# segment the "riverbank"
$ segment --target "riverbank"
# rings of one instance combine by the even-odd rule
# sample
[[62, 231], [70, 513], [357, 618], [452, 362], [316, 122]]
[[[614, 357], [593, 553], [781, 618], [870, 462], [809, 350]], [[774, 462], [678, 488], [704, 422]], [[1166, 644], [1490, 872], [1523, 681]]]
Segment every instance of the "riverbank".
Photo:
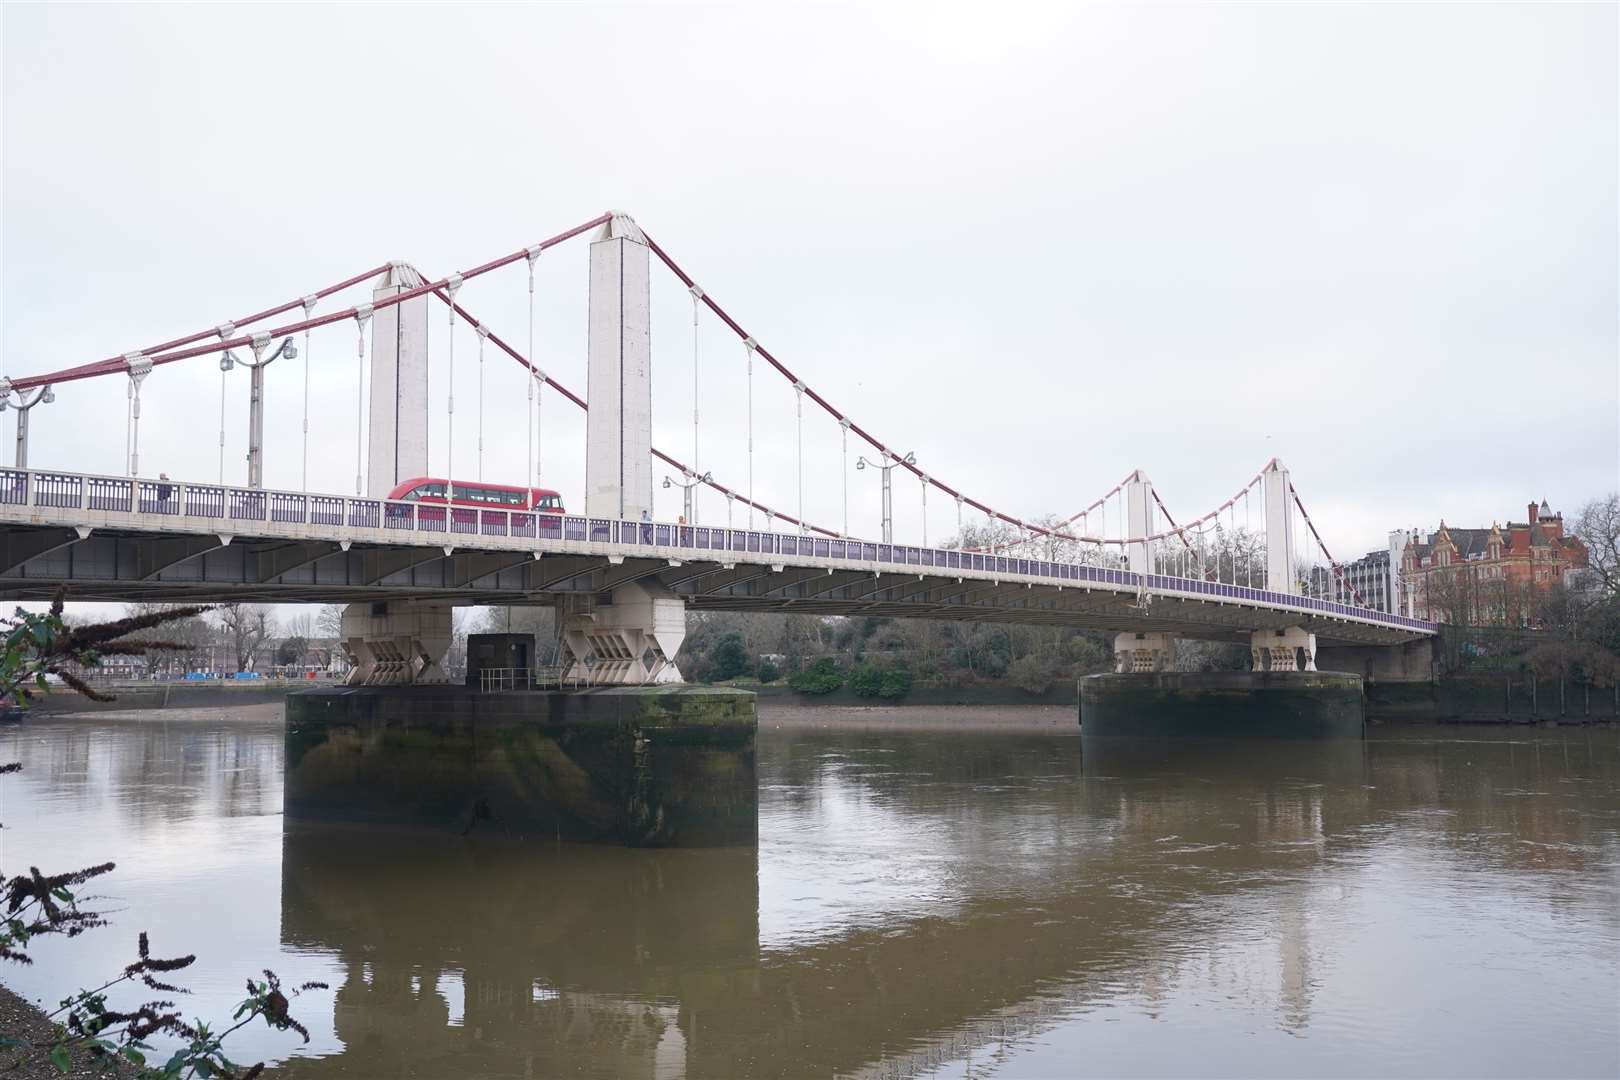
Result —
[[243, 680], [243, 681], [148, 683], [97, 685], [96, 689], [115, 696], [111, 702], [94, 701], [64, 686], [56, 686], [45, 692], [35, 694], [28, 704], [28, 711], [49, 714], [188, 708], [232, 707], [281, 702], [288, 693], [333, 684], [308, 681]]
[[122, 1076], [134, 1075], [134, 1070], [126, 1066], [108, 1069], [106, 1059], [92, 1059], [88, 1053], [73, 1054], [68, 1072], [63, 1073], [50, 1061], [47, 1048], [36, 1047], [32, 1044], [48, 1043], [53, 1039], [54, 1026], [40, 1007], [0, 984], [0, 1034], [32, 1045], [20, 1054], [13, 1050], [0, 1050], [0, 1074], [18, 1080], [60, 1080], [64, 1078]]
[[[763, 727], [779, 716], [796, 725], [852, 727], [897, 726], [931, 728], [982, 727], [988, 730], [1044, 730], [1077, 723], [1077, 685], [1068, 682], [1037, 696], [1010, 686], [918, 687], [896, 701], [859, 696], [847, 688], [824, 695], [800, 694], [784, 686], [744, 687], [758, 694]], [[1432, 682], [1366, 682], [1365, 715], [1371, 724], [1608, 725], [1620, 722], [1620, 698], [1615, 689], [1495, 675], [1451, 677]], [[37, 697], [28, 710], [36, 714], [94, 713], [104, 715], [159, 710], [229, 710], [281, 704], [288, 693], [321, 684], [290, 682], [134, 684], [107, 688], [118, 697], [112, 702], [94, 702], [61, 687]], [[983, 721], [979, 713], [1029, 714], [1030, 719]]]
[[[1610, 688], [1493, 675], [1448, 677], [1434, 682], [1364, 682], [1366, 720], [1375, 724], [1612, 724], [1620, 721], [1620, 693]], [[904, 710], [926, 709], [930, 718], [968, 712], [1009, 709], [1049, 713], [1062, 712], [1072, 724], [1077, 721], [1077, 683], [1069, 683], [1036, 696], [1010, 686], [981, 686], [957, 688], [917, 688], [893, 702], [858, 696], [847, 687], [826, 695], [800, 694], [784, 686], [758, 687], [762, 720], [785, 709], [805, 712], [798, 723], [810, 723], [818, 712], [832, 714], [826, 723], [842, 726], [871, 726], [883, 717], [910, 725]], [[1047, 726], [1045, 721], [1035, 721], [1035, 727]]]
[[1620, 719], [1620, 688], [1606, 688], [1504, 675], [1456, 676], [1429, 682], [1370, 682], [1365, 685], [1367, 721], [1381, 724], [1480, 724], [1499, 725], [1522, 724], [1612, 724]]

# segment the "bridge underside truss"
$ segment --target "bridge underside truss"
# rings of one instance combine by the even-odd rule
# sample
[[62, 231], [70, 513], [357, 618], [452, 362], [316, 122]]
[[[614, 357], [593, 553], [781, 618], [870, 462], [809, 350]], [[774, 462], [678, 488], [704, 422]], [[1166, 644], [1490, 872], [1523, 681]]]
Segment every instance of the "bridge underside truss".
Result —
[[688, 551], [657, 555], [619, 553], [606, 544], [575, 543], [562, 550], [485, 550], [427, 545], [154, 532], [41, 524], [0, 527], [0, 597], [44, 601], [64, 586], [72, 600], [124, 602], [196, 602], [337, 603], [401, 599], [432, 600], [465, 605], [552, 604], [559, 596], [589, 594], [602, 598], [622, 585], [638, 582], [668, 590], [692, 609], [950, 619], [1063, 626], [1108, 631], [1160, 632], [1186, 638], [1244, 641], [1255, 631], [1297, 626], [1329, 644], [1394, 644], [1425, 635], [1373, 622], [1237, 601], [1098, 584], [1063, 586], [1013, 575], [953, 569], [803, 565], [745, 561], [745, 555], [693, 559]]

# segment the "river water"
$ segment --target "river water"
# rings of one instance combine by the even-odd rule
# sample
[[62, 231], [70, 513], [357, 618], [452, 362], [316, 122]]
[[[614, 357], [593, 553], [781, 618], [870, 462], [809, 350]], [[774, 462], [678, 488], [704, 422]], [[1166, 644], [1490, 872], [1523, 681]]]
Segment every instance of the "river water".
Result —
[[51, 1000], [132, 960], [136, 931], [149, 929], [157, 954], [197, 952], [187, 1013], [223, 1019], [247, 975], [269, 965], [288, 982], [328, 981], [295, 1003], [311, 1042], [255, 1028], [232, 1040], [240, 1060], [275, 1059], [281, 1077], [1186, 1076], [1604, 1076], [1620, 1071], [1620, 730], [1376, 728], [1365, 742], [1083, 745], [1066, 710], [901, 710], [892, 717], [814, 710], [763, 714], [759, 743], [760, 839], [757, 850], [647, 851], [340, 829], [282, 831], [280, 708], [40, 718], [0, 735], [0, 761], [21, 760], [24, 772], [0, 780], [0, 867], [58, 869], [117, 859], [96, 890], [115, 924], [72, 941], [40, 941], [34, 966], [0, 972], [18, 993]]

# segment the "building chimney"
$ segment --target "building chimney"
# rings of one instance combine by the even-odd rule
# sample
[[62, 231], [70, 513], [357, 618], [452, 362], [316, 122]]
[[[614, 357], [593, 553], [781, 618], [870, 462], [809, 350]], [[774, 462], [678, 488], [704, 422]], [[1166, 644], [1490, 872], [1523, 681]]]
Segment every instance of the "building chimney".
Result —
[[1528, 505], [1527, 518], [1527, 523], [1533, 527], [1538, 521], [1538, 505], [1533, 499]]

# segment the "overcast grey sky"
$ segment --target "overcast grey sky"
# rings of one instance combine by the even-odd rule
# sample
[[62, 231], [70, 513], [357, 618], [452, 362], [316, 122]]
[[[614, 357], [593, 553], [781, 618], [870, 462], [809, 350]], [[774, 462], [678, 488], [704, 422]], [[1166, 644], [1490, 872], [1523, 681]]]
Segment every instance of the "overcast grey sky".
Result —
[[[470, 267], [616, 207], [630, 212], [768, 347], [858, 420], [950, 483], [1016, 514], [1070, 513], [1135, 466], [1147, 469], [1174, 512], [1189, 516], [1216, 503], [1277, 453], [1340, 554], [1378, 545], [1389, 527], [1501, 520], [1542, 496], [1566, 511], [1620, 484], [1620, 366], [1617, 362], [1617, 9], [1613, 4], [1012, 7], [967, 3], [927, 7], [5, 5], [4, 32], [3, 371], [16, 376], [123, 353], [297, 296], [388, 259], [408, 259], [432, 276]], [[218, 370], [208, 358], [162, 369], [147, 380], [142, 471], [206, 480], [217, 475]], [[70, 384], [35, 415], [34, 465], [121, 472], [124, 388], [120, 378]], [[355, 332], [345, 325], [314, 335], [311, 487], [344, 492], [354, 476]], [[673, 277], [655, 270], [655, 443], [684, 456], [691, 448], [691, 303]], [[743, 485], [743, 349], [708, 318], [702, 327], [703, 465], [729, 484]], [[541, 260], [539, 334], [541, 364], [583, 393], [586, 247], [578, 240]], [[794, 507], [792, 391], [778, 378], [756, 373], [760, 498]], [[513, 364], [489, 358], [486, 475], [522, 482], [523, 383]], [[270, 371], [268, 485], [298, 487], [301, 360]], [[840, 514], [836, 424], [806, 417], [807, 515], [836, 528]], [[545, 411], [545, 479], [580, 503], [584, 422], [553, 396]], [[468, 284], [460, 298], [501, 334], [523, 341], [525, 282], [516, 268]], [[474, 337], [458, 335], [457, 462], [472, 462]], [[242, 483], [246, 376], [230, 382], [227, 479]], [[851, 473], [852, 530], [877, 532], [876, 478]], [[917, 485], [897, 480], [898, 534], [916, 538]], [[444, 332], [435, 312], [435, 445], [442, 448]], [[929, 537], [951, 532], [955, 512], [935, 497]], [[660, 492], [660, 517], [679, 513], [678, 492]]]

